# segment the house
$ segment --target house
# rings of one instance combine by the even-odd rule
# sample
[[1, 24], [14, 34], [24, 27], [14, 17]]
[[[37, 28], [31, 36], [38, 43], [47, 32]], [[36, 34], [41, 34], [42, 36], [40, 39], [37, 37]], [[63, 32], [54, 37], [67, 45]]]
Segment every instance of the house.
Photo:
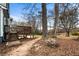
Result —
[[0, 3], [0, 42], [7, 40], [6, 39], [6, 34], [8, 30], [7, 27], [8, 29], [9, 23], [8, 25], [9, 17], [9, 4], [7, 3]]

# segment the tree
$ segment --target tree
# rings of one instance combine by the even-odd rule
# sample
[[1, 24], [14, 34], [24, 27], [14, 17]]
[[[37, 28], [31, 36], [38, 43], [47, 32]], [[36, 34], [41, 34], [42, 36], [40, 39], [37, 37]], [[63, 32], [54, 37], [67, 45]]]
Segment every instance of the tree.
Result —
[[58, 22], [58, 18], [59, 14], [58, 15], [59, 11], [58, 13], [59, 9], [58, 11], [59, 5], [58, 3], [55, 3], [54, 10], [55, 15], [54, 26], [54, 35], [56, 35]]
[[72, 5], [74, 4], [65, 4], [64, 3], [63, 8], [59, 17], [61, 22], [61, 27], [65, 30], [66, 34], [67, 37], [68, 35], [69, 37], [70, 33], [74, 27], [75, 25], [76, 27], [76, 23], [79, 21], [78, 18], [78, 4]]
[[42, 9], [42, 31], [44, 39], [46, 36], [47, 38], [47, 14], [46, 3], [42, 3], [42, 7], [41, 5]]
[[[36, 20], [38, 20], [38, 17], [42, 18], [41, 22], [42, 21], [42, 34], [43, 34], [43, 37], [46, 37], [47, 36], [47, 8], [46, 8], [46, 4], [45, 3], [39, 4], [39, 5], [41, 5], [41, 8], [42, 8], [41, 14], [39, 15], [39, 13], [38, 13], [40, 11], [39, 8], [37, 8], [38, 6], [37, 5], [38, 5], [38, 4], [28, 4], [28, 5], [26, 5], [26, 7], [24, 8], [25, 12], [23, 13], [24, 16], [23, 19], [27, 20], [28, 22], [31, 22], [32, 21], [33, 24], [32, 24], [33, 25], [32, 27], [33, 27], [34, 31], [35, 29], [34, 28], [35, 28], [35, 25], [37, 26], [38, 24], [36, 24]], [[30, 11], [30, 12], [27, 12], [27, 11]], [[37, 19], [35, 19], [36, 17]], [[36, 6], [37, 6], [37, 7]], [[31, 19], [32, 19], [32, 20]], [[29, 21], [28, 20], [29, 20]]]
[[[29, 25], [30, 24], [32, 27], [33, 33], [35, 33], [36, 29], [36, 20], [37, 14], [36, 16], [37, 12], [38, 8], [37, 10], [37, 4], [35, 3], [33, 4], [26, 4], [24, 8], [23, 7], [24, 10], [23, 15], [23, 19], [25, 19]], [[28, 11], [28, 12], [27, 13], [27, 11]]]

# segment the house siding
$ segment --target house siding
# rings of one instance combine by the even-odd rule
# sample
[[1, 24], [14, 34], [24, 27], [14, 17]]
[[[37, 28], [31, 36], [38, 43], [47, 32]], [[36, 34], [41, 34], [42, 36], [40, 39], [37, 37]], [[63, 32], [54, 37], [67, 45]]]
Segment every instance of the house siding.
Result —
[[0, 9], [0, 42], [2, 42], [3, 36], [3, 11], [1, 7]]
[[0, 9], [0, 37], [1, 35], [1, 7]]
[[4, 36], [5, 33], [4, 30], [5, 25], [9, 25], [8, 24], [4, 24], [8, 21], [9, 16], [8, 18], [7, 14], [8, 16], [7, 10], [8, 12], [8, 8], [5, 6], [7, 6], [6, 2], [5, 4], [3, 3], [1, 4], [0, 2], [0, 43], [3, 41], [5, 41]]

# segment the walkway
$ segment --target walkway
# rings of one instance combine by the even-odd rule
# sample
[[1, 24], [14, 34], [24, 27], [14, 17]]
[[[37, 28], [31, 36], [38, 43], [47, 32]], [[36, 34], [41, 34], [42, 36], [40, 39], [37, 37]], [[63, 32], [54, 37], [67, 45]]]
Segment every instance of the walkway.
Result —
[[29, 50], [35, 42], [37, 42], [41, 37], [38, 38], [33, 40], [27, 41], [29, 42], [26, 41], [20, 46], [17, 48], [11, 51], [9, 51], [5, 54], [3, 55], [7, 55], [18, 56], [23, 56], [28, 54], [29, 52]]

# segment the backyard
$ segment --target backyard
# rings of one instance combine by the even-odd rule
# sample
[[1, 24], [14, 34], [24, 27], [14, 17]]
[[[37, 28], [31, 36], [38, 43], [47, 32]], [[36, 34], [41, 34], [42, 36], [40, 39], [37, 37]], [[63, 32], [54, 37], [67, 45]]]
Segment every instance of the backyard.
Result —
[[[0, 5], [1, 10], [0, 13], [1, 14], [0, 17], [0, 55], [3, 56], [79, 56], [79, 3], [5, 3]], [[4, 7], [6, 8], [3, 8]]]
[[25, 39], [14, 41], [10, 42], [12, 41], [8, 42], [9, 44], [6, 43], [0, 44], [0, 55], [5, 56], [38, 56], [36, 55], [41, 56], [58, 56], [56, 55], [63, 56], [70, 56], [68, 55], [75, 56], [79, 56], [79, 41], [78, 40], [70, 39], [63, 39], [65, 38], [60, 39], [56, 39], [57, 45], [58, 46], [52, 47], [48, 46], [45, 41], [46, 40], [43, 40], [41, 36], [37, 36], [37, 38], [33, 39]]

